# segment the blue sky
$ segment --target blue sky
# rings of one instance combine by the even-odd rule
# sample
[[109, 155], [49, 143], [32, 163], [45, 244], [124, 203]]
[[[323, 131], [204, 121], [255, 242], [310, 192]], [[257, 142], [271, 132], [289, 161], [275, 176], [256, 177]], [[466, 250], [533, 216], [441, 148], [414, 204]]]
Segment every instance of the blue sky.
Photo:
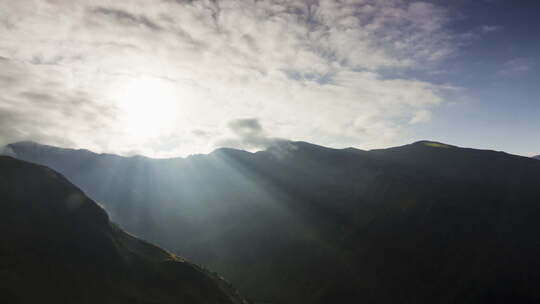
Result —
[[183, 156], [195, 153], [206, 153], [223, 146], [254, 150], [263, 149], [282, 139], [300, 140], [333, 147], [382, 148], [428, 139], [463, 146], [500, 150], [523, 155], [540, 154], [539, 131], [539, 22], [536, 15], [540, 7], [535, 1], [486, 0], [482, 1], [339, 0], [197, 1], [170, 0], [141, 2], [122, 0], [115, 1], [57, 0], [14, 1], [0, 0], [0, 83], [4, 91], [0, 99], [0, 144], [23, 140], [33, 140], [47, 144], [127, 155], [138, 154], [157, 157]]
[[540, 154], [540, 77], [538, 73], [540, 48], [540, 21], [537, 14], [540, 9], [540, 3], [536, 1], [498, 1], [464, 1], [451, 4], [461, 17], [456, 18], [453, 25], [455, 31], [461, 33], [470, 33], [485, 26], [490, 26], [489, 31], [472, 38], [455, 57], [449, 59], [443, 66], [445, 72], [437, 76], [427, 75], [420, 76], [435, 82], [448, 83], [464, 88], [465, 99], [444, 105], [435, 110], [433, 119], [430, 123], [430, 128], [419, 127], [416, 131], [417, 137], [427, 137], [466, 146], [495, 149], [523, 155]]

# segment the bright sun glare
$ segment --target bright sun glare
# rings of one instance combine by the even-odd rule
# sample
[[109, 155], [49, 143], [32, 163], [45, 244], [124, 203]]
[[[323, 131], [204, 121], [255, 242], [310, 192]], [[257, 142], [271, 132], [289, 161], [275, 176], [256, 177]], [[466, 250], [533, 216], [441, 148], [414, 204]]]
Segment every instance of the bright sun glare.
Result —
[[123, 131], [132, 136], [139, 139], [147, 139], [157, 137], [172, 128], [179, 110], [177, 96], [171, 85], [161, 80], [152, 78], [132, 80], [129, 84], [123, 86], [117, 97], [120, 114], [119, 120]]

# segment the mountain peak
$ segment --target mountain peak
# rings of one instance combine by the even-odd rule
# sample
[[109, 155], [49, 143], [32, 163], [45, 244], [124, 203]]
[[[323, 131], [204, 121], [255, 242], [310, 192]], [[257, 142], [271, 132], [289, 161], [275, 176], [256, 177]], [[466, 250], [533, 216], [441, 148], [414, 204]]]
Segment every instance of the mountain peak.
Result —
[[21, 146], [33, 146], [38, 145], [42, 146], [45, 144], [41, 144], [37, 142], [30, 140], [22, 140], [24, 141], [19, 141], [11, 143], [8, 145]]
[[222, 156], [243, 156], [253, 154], [249, 152], [244, 150], [234, 148], [226, 147], [221, 147], [214, 150], [214, 151], [210, 153], [211, 155]]
[[31, 149], [62, 149], [62, 148], [55, 146], [48, 145], [36, 142], [36, 141], [29, 140], [25, 140], [23, 141], [19, 141], [11, 143], [6, 145], [6, 147], [10, 147], [15, 150], [26, 149], [24, 150]]
[[422, 141], [418, 141], [411, 144], [413, 146], [423, 146], [435, 148], [451, 148], [455, 147], [455, 146], [447, 144], [441, 142], [426, 140], [420, 140]]
[[43, 144], [34, 141], [28, 140], [24, 140], [26, 141], [20, 141], [8, 144], [6, 146], [15, 152], [23, 150], [25, 151], [30, 150], [65, 150], [64, 148], [60, 148], [60, 147]]
[[0, 155], [11, 156], [16, 157], [17, 155], [16, 150], [23, 149], [27, 150], [28, 149], [34, 149], [39, 146], [41, 146], [41, 145], [33, 141], [19, 141], [17, 142], [11, 143], [4, 146], [0, 147]]

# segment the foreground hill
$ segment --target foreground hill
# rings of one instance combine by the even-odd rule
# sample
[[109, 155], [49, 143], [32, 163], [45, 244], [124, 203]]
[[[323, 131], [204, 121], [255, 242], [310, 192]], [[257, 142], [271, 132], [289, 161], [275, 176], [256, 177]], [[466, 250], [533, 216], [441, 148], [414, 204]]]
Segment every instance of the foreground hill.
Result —
[[152, 303], [156, 304], [175, 303], [219, 303], [228, 304], [243, 303], [227, 284], [190, 263], [155, 246], [140, 240], [126, 233], [111, 223], [105, 211], [59, 174], [48, 168], [1, 156], [0, 161], [0, 229], [2, 233], [0, 240], [0, 303]]
[[424, 142], [383, 150], [332, 149], [301, 142], [288, 143], [255, 153], [221, 148], [211, 154], [165, 160], [97, 154], [84, 150], [61, 149], [26, 142], [9, 145], [5, 151], [19, 158], [47, 165], [61, 172], [102, 204], [122, 226], [133, 232], [220, 272], [244, 293], [256, 299], [278, 303], [529, 303], [540, 302], [540, 239], [540, 187], [540, 161], [499, 152], [468, 149], [432, 142]]

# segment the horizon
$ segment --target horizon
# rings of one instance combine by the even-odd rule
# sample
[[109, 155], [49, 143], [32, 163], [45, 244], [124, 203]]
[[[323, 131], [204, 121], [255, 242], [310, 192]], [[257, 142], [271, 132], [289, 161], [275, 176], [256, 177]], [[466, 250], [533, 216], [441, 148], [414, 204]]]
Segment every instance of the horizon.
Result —
[[8, 146], [20, 144], [30, 144], [49, 147], [58, 149], [62, 149], [78, 151], [81, 150], [100, 155], [110, 155], [128, 158], [139, 157], [156, 160], [179, 159], [187, 159], [194, 156], [207, 155], [217, 152], [219, 150], [227, 149], [251, 153], [261, 152], [283, 144], [295, 144], [302, 143], [327, 149], [337, 150], [354, 149], [367, 152], [388, 149], [396, 148], [423, 143], [441, 144], [450, 147], [462, 149], [471, 149], [491, 152], [504, 153], [515, 156], [530, 158], [535, 158], [540, 156], [540, 155], [525, 155], [513, 154], [503, 150], [498, 150], [483, 148], [477, 148], [455, 145], [455, 144], [432, 140], [423, 139], [401, 145], [392, 146], [383, 148], [374, 148], [365, 150], [353, 147], [336, 148], [303, 141], [291, 141], [289, 140], [280, 142], [255, 151], [250, 151], [245, 149], [232, 147], [218, 147], [211, 151], [206, 153], [196, 153], [192, 154], [163, 157], [156, 157], [139, 154], [124, 155], [115, 153], [101, 152], [83, 148], [72, 148], [46, 144], [30, 140], [26, 140], [9, 143], [0, 147], [0, 156], [10, 156], [10, 152], [5, 150]]
[[5, 92], [0, 98], [0, 146], [23, 140], [29, 140], [53, 146], [84, 149], [101, 153], [166, 158], [210, 153], [221, 146], [257, 152], [284, 140], [301, 141], [338, 149], [350, 147], [366, 150], [399, 146], [428, 138], [457, 146], [500, 151], [528, 157], [540, 154], [540, 105], [539, 42], [540, 22], [536, 16], [540, 3], [526, 0], [518, 4], [500, 0], [452, 1], [361, 0], [348, 2], [300, 0], [294, 1], [168, 1], [136, 3], [131, 1], [67, 1], [57, 0], [25, 2], [0, 1], [0, 82]]

